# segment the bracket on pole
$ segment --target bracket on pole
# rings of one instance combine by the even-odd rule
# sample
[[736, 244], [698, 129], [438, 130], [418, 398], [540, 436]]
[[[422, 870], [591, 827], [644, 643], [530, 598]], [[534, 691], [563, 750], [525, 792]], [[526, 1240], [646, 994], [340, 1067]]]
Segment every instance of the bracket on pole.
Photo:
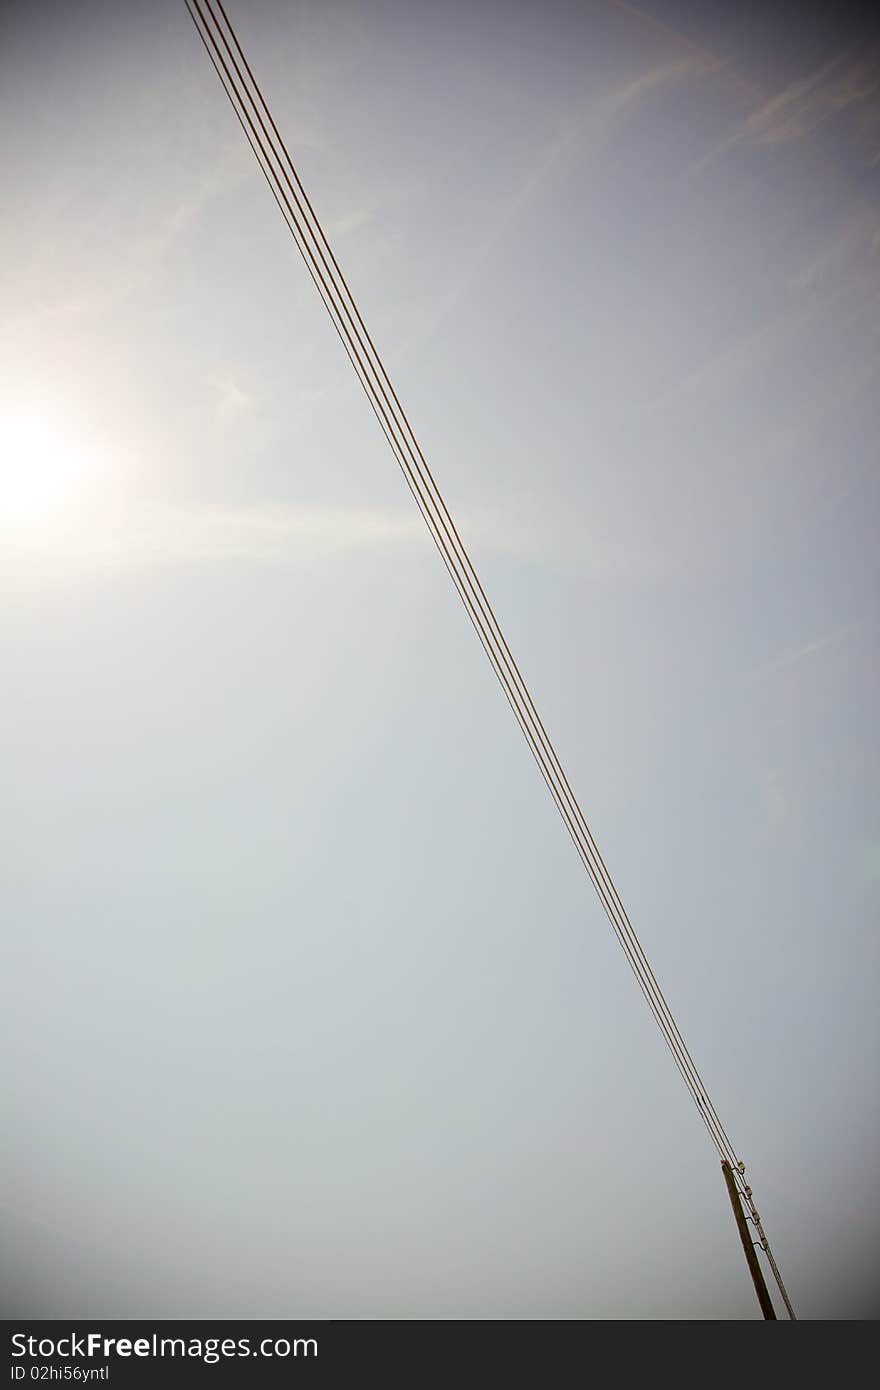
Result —
[[721, 1166], [743, 1247], [746, 1260], [754, 1285], [763, 1316], [767, 1320], [776, 1320], [776, 1315], [747, 1225], [735, 1179], [728, 1160], [722, 1160]]

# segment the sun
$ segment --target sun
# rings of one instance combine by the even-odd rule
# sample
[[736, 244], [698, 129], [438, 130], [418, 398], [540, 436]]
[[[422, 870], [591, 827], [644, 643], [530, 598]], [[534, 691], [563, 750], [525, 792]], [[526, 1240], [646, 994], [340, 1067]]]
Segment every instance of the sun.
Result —
[[0, 407], [0, 524], [5, 532], [22, 533], [41, 531], [56, 526], [82, 498], [83, 489], [94, 474], [94, 459], [63, 424], [46, 412]]

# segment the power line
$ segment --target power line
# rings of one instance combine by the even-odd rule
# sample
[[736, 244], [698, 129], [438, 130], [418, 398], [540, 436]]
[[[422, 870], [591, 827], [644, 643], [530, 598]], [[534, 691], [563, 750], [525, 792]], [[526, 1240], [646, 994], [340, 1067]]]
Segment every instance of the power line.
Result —
[[730, 1164], [791, 1318], [794, 1314], [743, 1175], [744, 1169], [721, 1122], [634, 929], [472, 563], [295, 168], [221, 0], [213, 8], [210, 0], [185, 0], [193, 22], [310, 275], [456, 589], [633, 972], [718, 1154]]
[[[620, 909], [608, 899], [608, 883], [598, 880], [596, 866], [585, 849], [578, 827], [572, 819], [570, 806], [563, 801], [556, 774], [548, 765], [542, 748], [536, 744], [534, 729], [524, 710], [520, 695], [511, 683], [507, 664], [500, 664], [496, 638], [488, 633], [485, 624], [485, 609], [477, 610], [462, 575], [460, 553], [451, 551], [448, 525], [439, 527], [428, 498], [415, 480], [410, 460], [402, 453], [400, 440], [386, 408], [366, 376], [367, 366], [354, 343], [348, 327], [334, 317], [334, 323], [386, 436], [395, 454], [469, 615], [498, 677], [566, 824], [619, 936], [622, 931], [618, 916]], [[332, 316], [339, 312], [335, 302], [328, 302], [330, 289], [323, 273], [313, 258], [306, 265]], [[679, 1065], [687, 1068], [687, 1058], [682, 1055], [682, 1047], [671, 1034], [666, 1018], [654, 1012]], [[245, 131], [257, 157], [266, 156], [266, 150], [251, 117], [247, 116], [250, 128]], [[302, 233], [301, 226], [291, 227], [293, 211], [289, 200], [281, 188], [281, 199], [273, 188], [278, 203], [292, 231]], [[686, 1080], [698, 1106], [705, 1115], [701, 1081], [686, 1073]], [[642, 988], [645, 993], [650, 983], [632, 955], [629, 942], [621, 939]], [[719, 1141], [720, 1128], [713, 1120], [710, 1112], [706, 1121], [719, 1152], [723, 1154], [725, 1136]], [[653, 1009], [657, 1010], [656, 992], [646, 994]], [[228, 80], [232, 80], [228, 67], [221, 56], [221, 65]], [[726, 1150], [732, 1155], [732, 1146]]]
[[[720, 1153], [726, 1152], [736, 1162], [735, 1154], [703, 1092], [702, 1082], [680, 1039], [673, 1034], [674, 1022], [662, 997], [607, 872], [545, 732], [517, 669], [518, 686], [511, 681], [511, 658], [480, 586], [482, 601], [478, 608], [473, 601], [473, 583], [480, 584], [435, 486], [435, 501], [426, 493], [423, 473], [417, 461], [413, 471], [413, 446], [401, 443], [399, 420], [389, 418], [387, 392], [380, 399], [370, 379], [362, 341], [353, 341], [350, 311], [343, 318], [326, 277], [327, 257], [322, 253], [323, 271], [303, 237], [301, 201], [284, 174], [297, 208], [295, 212], [268, 159], [266, 146], [245, 106], [245, 123], [232, 95], [241, 100], [242, 93], [215, 43], [219, 63], [210, 55], [258, 160], [332, 319], [374, 411], [389, 442], [487, 654], [602, 901], [677, 1061], [685, 1068], [685, 1079], [704, 1117]], [[444, 514], [440, 526], [435, 515], [438, 503]], [[551, 768], [545, 753], [548, 746], [555, 763]], [[499, 642], [503, 645], [506, 661], [499, 658]], [[536, 742], [536, 725], [541, 731], [541, 743]], [[233, 57], [233, 65], [240, 82], [241, 73]], [[265, 121], [257, 117], [265, 137]], [[487, 631], [487, 615], [495, 630]], [[199, 0], [193, 0], [201, 16]], [[221, 32], [228, 56], [232, 56]]]

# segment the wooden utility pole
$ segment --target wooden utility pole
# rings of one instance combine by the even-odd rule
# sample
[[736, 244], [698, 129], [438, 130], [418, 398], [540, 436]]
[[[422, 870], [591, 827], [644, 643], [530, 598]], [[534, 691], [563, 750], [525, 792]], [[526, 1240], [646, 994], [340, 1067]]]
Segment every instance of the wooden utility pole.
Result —
[[741, 1239], [746, 1260], [754, 1285], [763, 1316], [766, 1320], [776, 1320], [776, 1315], [756, 1253], [755, 1246], [751, 1238], [741, 1203], [739, 1193], [730, 1164], [727, 1160], [722, 1160], [721, 1166], [727, 1187], [737, 1226]]

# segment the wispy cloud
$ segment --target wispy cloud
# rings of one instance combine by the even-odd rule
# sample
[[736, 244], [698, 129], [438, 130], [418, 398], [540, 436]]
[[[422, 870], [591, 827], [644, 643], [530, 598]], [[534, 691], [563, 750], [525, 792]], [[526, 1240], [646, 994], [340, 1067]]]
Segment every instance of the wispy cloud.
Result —
[[[70, 189], [55, 192], [55, 211], [51, 217], [44, 216], [32, 248], [19, 263], [10, 284], [8, 302], [14, 322], [26, 328], [35, 322], [56, 325], [60, 322], [89, 320], [119, 306], [152, 286], [183, 237], [196, 225], [211, 203], [252, 177], [252, 171], [237, 145], [228, 144], [201, 170], [181, 168], [172, 177], [183, 186], [154, 217], [135, 218], [131, 226], [132, 179], [120, 177], [99, 213], [104, 237], [100, 259], [94, 255], [95, 211], [86, 209], [82, 196]], [[52, 228], [63, 225], [64, 237], [56, 242]]]
[[774, 841], [787, 839], [796, 826], [795, 803], [782, 771], [776, 767], [767, 767], [763, 771], [758, 784], [758, 793], [764, 829]]
[[809, 76], [793, 82], [771, 96], [758, 102], [739, 125], [687, 171], [689, 177], [697, 177], [731, 149], [745, 141], [767, 145], [788, 145], [814, 135], [834, 118], [843, 121], [847, 146], [858, 162], [870, 169], [880, 164], [880, 52], [875, 51], [856, 60], [841, 55], [829, 61]]
[[513, 186], [493, 217], [473, 245], [457, 278], [443, 296], [424, 330], [401, 350], [405, 353], [430, 339], [468, 293], [502, 240], [542, 194], [552, 180], [562, 174], [575, 159], [582, 159], [590, 150], [599, 148], [612, 130], [616, 120], [649, 94], [659, 88], [706, 71], [714, 65], [714, 61], [697, 50], [657, 65], [596, 97], [592, 94], [578, 100], [561, 119], [553, 136], [537, 150], [519, 182]]
[[856, 61], [836, 57], [808, 77], [792, 83], [749, 115], [744, 126], [747, 134], [765, 143], [780, 143], [799, 139], [811, 133], [830, 118], [850, 109], [858, 111], [854, 129], [876, 145], [869, 153], [871, 163], [880, 159], [880, 113], [877, 109], [877, 100], [880, 93], [880, 61], [877, 54], [870, 54]]
[[130, 503], [104, 509], [82, 507], [77, 514], [70, 510], [61, 527], [34, 535], [4, 536], [5, 561], [33, 561], [41, 566], [95, 569], [228, 560], [246, 560], [265, 563], [312, 562], [320, 556], [347, 550], [393, 547], [412, 541], [423, 525], [418, 515], [374, 509], [307, 505], [276, 505], [241, 507], [207, 506], [161, 503]]
[[880, 287], [880, 207], [859, 200], [842, 208], [836, 225], [815, 251], [805, 256], [792, 270], [790, 281], [793, 289], [815, 291], [827, 288], [857, 286], [862, 295], [869, 290], [876, 292]]
[[374, 210], [366, 206], [358, 206], [330, 220], [328, 230], [331, 237], [343, 237], [361, 229], [370, 224], [374, 216]]
[[784, 309], [734, 337], [719, 350], [708, 356], [657, 395], [649, 404], [652, 409], [681, 404], [695, 396], [730, 389], [743, 374], [753, 374], [761, 371], [778, 359], [780, 352], [813, 321], [833, 307], [837, 299], [843, 299], [844, 291], [838, 291], [836, 296], [826, 296], [823, 301], [807, 300], [795, 305], [786, 305]]
[[257, 407], [256, 396], [246, 391], [232, 376], [219, 379], [211, 379], [210, 384], [217, 394], [217, 403], [216, 410], [218, 422], [227, 426], [254, 412]]
[[756, 678], [779, 673], [799, 664], [847, 640], [865, 626], [865, 620], [861, 619], [844, 624], [830, 631], [799, 645], [787, 647], [778, 652], [771, 660], [757, 668], [753, 673]]
[[[415, 546], [429, 553], [433, 547], [425, 522], [416, 508], [405, 503], [393, 508], [305, 503], [273, 503], [261, 505], [207, 505], [114, 498], [104, 501], [83, 496], [58, 515], [53, 525], [43, 522], [29, 530], [0, 527], [0, 571], [12, 574], [71, 574], [180, 565], [239, 562], [305, 568], [368, 553], [401, 557]], [[595, 583], [617, 585], [669, 570], [668, 550], [635, 542], [628, 529], [596, 524], [588, 527], [570, 515], [540, 506], [539, 499], [510, 498], [466, 505], [455, 515], [459, 532], [479, 571], [489, 557], [502, 557], [516, 564], [565, 571], [574, 568]]]

